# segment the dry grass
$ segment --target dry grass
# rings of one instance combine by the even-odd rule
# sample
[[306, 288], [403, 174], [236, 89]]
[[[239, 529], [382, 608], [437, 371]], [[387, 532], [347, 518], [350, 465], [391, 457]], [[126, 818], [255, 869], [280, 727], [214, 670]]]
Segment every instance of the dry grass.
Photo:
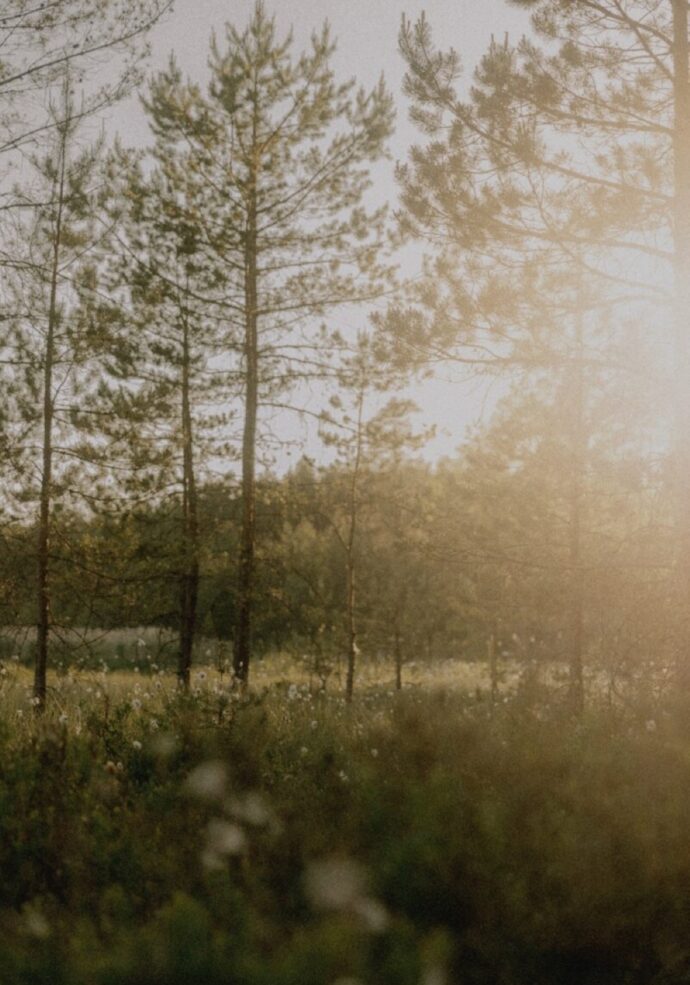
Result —
[[[178, 686], [173, 672], [159, 668], [142, 646], [142, 670], [87, 670], [75, 668], [49, 674], [48, 717], [79, 727], [86, 715], [96, 712], [106, 716], [119, 704], [128, 703], [137, 711], [150, 716], [160, 713], [166, 699], [173, 696]], [[403, 686], [405, 690], [443, 690], [472, 693], [488, 691], [488, 676], [484, 666], [459, 660], [447, 660], [432, 664], [412, 663], [403, 670]], [[256, 661], [252, 668], [251, 690], [257, 693], [276, 691], [305, 693], [320, 690], [320, 681], [310, 670], [308, 662], [282, 654], [275, 654]], [[5, 660], [0, 669], [0, 712], [4, 718], [20, 724], [32, 720], [32, 671], [16, 659]], [[192, 690], [197, 695], [212, 700], [229, 696], [233, 679], [212, 658], [216, 654], [209, 651], [206, 657], [208, 662], [193, 669]], [[382, 662], [362, 663], [357, 676], [356, 696], [393, 696], [395, 688], [393, 667]], [[344, 688], [344, 667], [336, 666], [327, 683], [328, 694], [340, 696]], [[518, 679], [518, 668], [514, 667], [505, 675], [504, 688], [511, 688]], [[139, 634], [134, 640], [146, 638]]]

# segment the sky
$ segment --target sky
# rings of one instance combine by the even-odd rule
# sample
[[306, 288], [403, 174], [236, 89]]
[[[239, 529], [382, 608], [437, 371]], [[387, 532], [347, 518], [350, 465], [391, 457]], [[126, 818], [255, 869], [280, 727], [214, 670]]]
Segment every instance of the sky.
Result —
[[[402, 16], [415, 20], [424, 11], [439, 47], [454, 47], [461, 56], [467, 81], [493, 36], [502, 39], [507, 31], [513, 40], [525, 32], [529, 21], [524, 13], [503, 0], [301, 0], [265, 0], [268, 12], [275, 14], [281, 29], [293, 29], [296, 50], [308, 44], [310, 34], [328, 18], [338, 45], [333, 65], [338, 78], [355, 77], [365, 88], [374, 85], [383, 74], [398, 106], [396, 133], [391, 144], [391, 162], [377, 170], [374, 195], [395, 207], [397, 191], [394, 178], [394, 162], [405, 159], [410, 146], [420, 137], [407, 117], [407, 105], [401, 90], [404, 66], [396, 44]], [[174, 12], [152, 31], [150, 71], [164, 66], [172, 50], [183, 71], [196, 81], [204, 82], [210, 35], [215, 31], [220, 37], [228, 21], [242, 28], [251, 16], [255, 0], [176, 0]], [[501, 384], [455, 379], [450, 368], [432, 383], [414, 386], [409, 394], [424, 410], [419, 423], [436, 425], [438, 435], [425, 449], [425, 456], [432, 459], [450, 453], [459, 446], [468, 427], [486, 418], [501, 391]], [[126, 145], [144, 145], [149, 141], [145, 116], [136, 97], [119, 106], [110, 121], [110, 130], [119, 134]], [[295, 422], [276, 422], [276, 429], [289, 434], [296, 444], [276, 463], [278, 468], [288, 466], [300, 452], [298, 445], [304, 440], [307, 453], [319, 456], [313, 433]], [[344, 319], [355, 323], [365, 316], [360, 312], [349, 312]]]
[[[440, 47], [453, 47], [461, 54], [468, 76], [493, 36], [503, 38], [507, 30], [512, 38], [523, 33], [528, 23], [525, 13], [512, 7], [506, 0], [319, 0], [267, 0], [266, 5], [284, 31], [293, 28], [296, 48], [304, 48], [312, 31], [328, 20], [338, 44], [333, 66], [342, 78], [354, 76], [365, 86], [376, 84], [382, 72], [398, 103], [398, 132], [392, 149], [401, 158], [414, 137], [414, 130], [406, 120], [406, 109], [401, 87], [404, 68], [396, 45], [402, 15], [414, 20], [424, 11]], [[176, 0], [174, 11], [151, 33], [152, 69], [164, 66], [170, 52], [174, 51], [182, 68], [194, 79], [204, 79], [210, 36], [214, 30], [219, 36], [228, 21], [242, 28], [251, 16], [255, 0]], [[146, 120], [134, 99], [120, 107], [114, 123], [128, 141], [146, 140]]]

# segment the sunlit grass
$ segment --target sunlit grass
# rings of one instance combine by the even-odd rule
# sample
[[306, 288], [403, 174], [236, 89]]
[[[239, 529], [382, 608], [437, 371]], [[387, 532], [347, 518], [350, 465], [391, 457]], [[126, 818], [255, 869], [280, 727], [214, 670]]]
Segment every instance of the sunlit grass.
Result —
[[[131, 670], [110, 669], [91, 670], [74, 667], [60, 673], [49, 674], [48, 711], [50, 717], [73, 725], [81, 721], [86, 713], [97, 712], [107, 717], [119, 704], [127, 703], [134, 714], [146, 715], [160, 712], [166, 701], [178, 693], [177, 679], [172, 671], [160, 668], [143, 654], [141, 666]], [[335, 668], [323, 690], [320, 681], [309, 669], [308, 663], [279, 653], [257, 660], [252, 669], [250, 693], [283, 695], [291, 702], [298, 702], [322, 691], [334, 700], [341, 698], [344, 690], [344, 668]], [[412, 663], [404, 669], [403, 690], [443, 690], [471, 694], [487, 692], [489, 685], [488, 670], [479, 664], [454, 659], [430, 663]], [[0, 708], [4, 717], [20, 721], [33, 712], [31, 667], [10, 659], [0, 667]], [[191, 694], [206, 699], [227, 699], [235, 690], [229, 670], [212, 662], [194, 667], [191, 677]], [[395, 694], [394, 669], [381, 662], [363, 664], [358, 673], [355, 699], [392, 698]], [[513, 667], [505, 676], [504, 687], [510, 689], [518, 680], [518, 667]]]

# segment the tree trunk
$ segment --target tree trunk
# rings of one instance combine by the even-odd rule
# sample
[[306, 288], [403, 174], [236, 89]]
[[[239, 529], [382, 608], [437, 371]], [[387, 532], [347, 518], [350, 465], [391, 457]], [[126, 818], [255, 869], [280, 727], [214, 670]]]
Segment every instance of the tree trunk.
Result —
[[569, 563], [570, 575], [569, 598], [569, 703], [574, 714], [579, 716], [583, 713], [585, 703], [583, 654], [584, 618], [584, 573], [582, 565], [582, 543], [583, 483], [587, 444], [586, 424], [584, 414], [583, 318], [581, 291], [578, 291], [575, 333], [575, 358], [571, 370], [569, 411], [571, 416], [570, 425], [570, 444], [569, 537]]
[[491, 633], [487, 643], [487, 654], [489, 669], [491, 703], [493, 707], [497, 703], [499, 695], [499, 682], [498, 665], [496, 647], [496, 639], [495, 634]]
[[346, 546], [346, 602], [347, 624], [347, 652], [346, 699], [348, 703], [352, 701], [358, 649], [357, 645], [356, 584], [356, 559], [355, 555], [359, 500], [359, 477], [362, 453], [362, 429], [364, 402], [364, 395], [366, 383], [362, 381], [360, 388], [357, 411], [355, 456], [351, 476], [349, 509], [350, 515], [349, 531]]
[[33, 695], [36, 709], [40, 712], [46, 707], [48, 649], [50, 629], [50, 597], [49, 574], [52, 483], [54, 406], [52, 393], [55, 352], [55, 335], [57, 324], [57, 295], [65, 189], [67, 131], [63, 129], [60, 142], [59, 174], [56, 189], [56, 214], [51, 267], [49, 304], [44, 356], [43, 383], [43, 419], [42, 460], [37, 547], [37, 638], [34, 674]]
[[238, 580], [237, 616], [234, 642], [233, 665], [235, 677], [242, 687], [247, 687], [251, 652], [255, 557], [256, 510], [256, 488], [255, 473], [259, 375], [258, 370], [257, 253], [257, 207], [255, 170], [249, 191], [245, 249], [245, 341], [244, 345], [245, 367], [245, 413], [242, 450], [242, 518]]
[[183, 318], [182, 409], [183, 461], [183, 545], [184, 557], [180, 588], [180, 629], [178, 667], [178, 681], [185, 690], [189, 687], [196, 627], [199, 574], [198, 545], [198, 514], [193, 452], [193, 428], [190, 399], [190, 379], [189, 324], [185, 313]]
[[690, 686], [690, 302], [690, 96], [688, 54], [688, 8], [686, 0], [671, 0], [673, 11], [674, 108], [674, 284], [675, 388], [674, 492], [675, 506], [676, 546], [677, 612], [679, 628], [676, 657], [678, 674]]
[[395, 677], [395, 682], [396, 690], [400, 691], [402, 688], [402, 678], [403, 656], [401, 635], [396, 625], [394, 636]]
[[357, 650], [356, 601], [356, 573], [353, 559], [349, 556], [346, 564], [347, 584], [346, 590], [347, 622], [347, 659], [346, 682], [346, 700], [350, 703], [353, 697]]

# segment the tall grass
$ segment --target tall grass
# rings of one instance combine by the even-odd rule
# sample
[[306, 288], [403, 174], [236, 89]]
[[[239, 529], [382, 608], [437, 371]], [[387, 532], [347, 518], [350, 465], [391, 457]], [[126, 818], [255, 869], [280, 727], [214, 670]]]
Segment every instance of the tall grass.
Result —
[[482, 687], [411, 686], [396, 695], [385, 678], [363, 687], [350, 708], [338, 693], [309, 689], [308, 673], [299, 681], [280, 678], [284, 666], [277, 657], [270, 678], [242, 697], [216, 669], [197, 670], [191, 695], [180, 695], [169, 673], [68, 673], [57, 679], [48, 714], [38, 719], [24, 702], [28, 672], [15, 664], [3, 677], [0, 708], [0, 975], [3, 985], [133, 985], [194, 983], [248, 985], [385, 985], [681, 983], [688, 980], [690, 916], [690, 735], [686, 705], [658, 704], [652, 719], [647, 706], [600, 706], [578, 723], [566, 718], [556, 702], [538, 701], [518, 689], [493, 706]]

